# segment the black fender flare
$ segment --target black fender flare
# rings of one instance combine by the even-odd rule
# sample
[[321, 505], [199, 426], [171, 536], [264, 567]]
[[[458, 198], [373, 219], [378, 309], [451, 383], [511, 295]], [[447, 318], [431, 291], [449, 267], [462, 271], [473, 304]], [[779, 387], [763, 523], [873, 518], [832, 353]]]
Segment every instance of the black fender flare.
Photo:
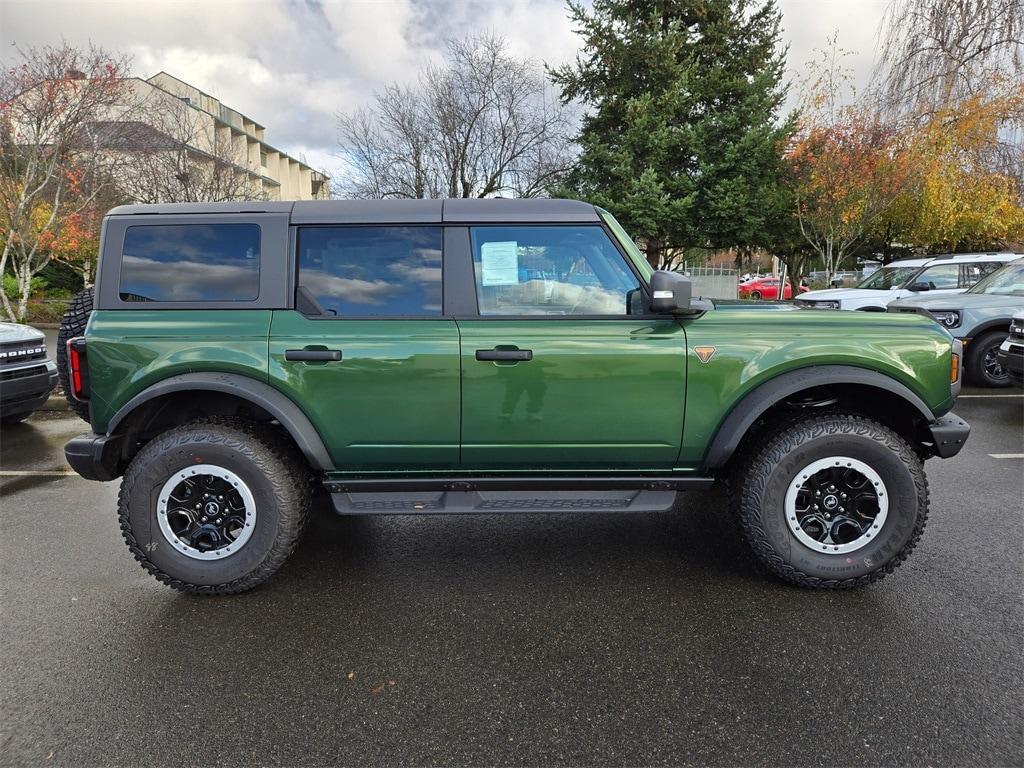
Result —
[[800, 391], [819, 386], [847, 384], [872, 386], [894, 394], [904, 399], [910, 407], [915, 408], [928, 423], [937, 418], [924, 401], [905, 385], [889, 376], [869, 369], [843, 365], [822, 365], [793, 370], [775, 377], [761, 384], [740, 399], [721, 423], [706, 453], [703, 469], [706, 473], [719, 469], [726, 464], [751, 426], [772, 406]]
[[1005, 331], [1008, 335], [1011, 322], [1012, 322], [1012, 315], [1004, 319], [1000, 318], [986, 321], [975, 328], [968, 338], [974, 340], [984, 334], [994, 330]]
[[208, 372], [197, 372], [172, 376], [155, 383], [132, 398], [117, 411], [108, 424], [107, 435], [114, 435], [122, 422], [141, 405], [156, 398], [172, 393], [184, 391], [209, 391], [227, 393], [248, 401], [260, 407], [273, 416], [291, 436], [311, 466], [316, 470], [329, 471], [333, 469], [333, 463], [320, 435], [304, 412], [288, 396], [267, 384], [250, 377], [239, 374]]

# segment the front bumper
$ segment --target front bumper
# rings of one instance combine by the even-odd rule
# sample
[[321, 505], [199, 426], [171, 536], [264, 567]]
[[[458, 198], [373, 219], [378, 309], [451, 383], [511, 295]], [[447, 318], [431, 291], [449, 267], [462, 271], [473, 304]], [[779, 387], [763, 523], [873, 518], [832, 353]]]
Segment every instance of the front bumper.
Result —
[[945, 415], [929, 423], [927, 428], [930, 438], [928, 446], [935, 456], [942, 458], [949, 458], [956, 455], [962, 448], [970, 433], [970, 425], [954, 413], [950, 412]]
[[87, 480], [106, 481], [115, 479], [122, 474], [122, 451], [123, 437], [118, 435], [101, 435], [93, 433], [86, 433], [70, 440], [65, 446], [65, 457], [69, 465], [82, 477]]
[[13, 370], [7, 369], [0, 372], [5, 377], [0, 379], [0, 411], [4, 414], [15, 414], [34, 411], [43, 405], [57, 384], [58, 376], [56, 365], [51, 361], [42, 361], [35, 364], [23, 366]]
[[1012, 380], [1020, 386], [1024, 381], [1024, 345], [1008, 338], [1002, 344], [997, 353], [997, 359], [1007, 372]]

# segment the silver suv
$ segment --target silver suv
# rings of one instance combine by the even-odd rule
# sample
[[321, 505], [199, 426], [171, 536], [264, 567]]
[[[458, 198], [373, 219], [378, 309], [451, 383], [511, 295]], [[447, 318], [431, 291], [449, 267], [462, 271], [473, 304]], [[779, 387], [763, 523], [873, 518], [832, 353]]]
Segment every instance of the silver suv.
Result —
[[1014, 314], [1024, 310], [1024, 258], [1020, 258], [986, 277], [963, 294], [921, 295], [889, 303], [888, 312], [917, 312], [929, 315], [963, 343], [965, 352], [965, 372], [975, 383], [996, 387], [1009, 386], [1011, 377], [999, 355], [1000, 346], [1008, 337], [1010, 324]]

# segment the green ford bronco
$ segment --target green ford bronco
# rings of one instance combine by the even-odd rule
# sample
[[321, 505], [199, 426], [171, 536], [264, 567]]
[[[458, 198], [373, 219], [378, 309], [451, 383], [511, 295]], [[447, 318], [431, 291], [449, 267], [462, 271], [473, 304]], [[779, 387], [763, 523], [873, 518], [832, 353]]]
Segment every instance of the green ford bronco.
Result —
[[846, 588], [871, 583], [895, 569], [916, 544], [929, 512], [924, 458], [957, 454], [970, 428], [950, 412], [960, 386], [960, 344], [935, 322], [918, 314], [824, 313], [781, 305], [718, 303], [692, 297], [688, 278], [653, 269], [610, 214], [584, 202], [560, 200], [394, 200], [132, 206], [116, 208], [105, 218], [96, 288], [75, 301], [63, 324], [61, 366], [74, 407], [93, 428], [66, 445], [66, 460], [84, 478], [105, 481], [120, 477], [119, 522], [133, 556], [157, 579], [177, 589], [208, 594], [238, 593], [275, 573], [297, 543], [315, 496], [324, 498], [341, 514], [668, 510], [680, 492], [724, 480], [741, 533], [768, 571], [803, 587]]

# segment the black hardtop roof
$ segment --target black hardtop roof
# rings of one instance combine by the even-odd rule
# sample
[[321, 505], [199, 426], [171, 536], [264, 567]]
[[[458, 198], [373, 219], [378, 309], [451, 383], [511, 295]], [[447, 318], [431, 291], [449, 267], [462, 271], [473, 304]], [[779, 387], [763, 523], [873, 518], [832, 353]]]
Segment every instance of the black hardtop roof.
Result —
[[288, 201], [275, 202], [179, 203], [148, 205], [126, 205], [117, 207], [108, 212], [109, 216], [288, 213], [292, 224], [390, 224], [489, 223], [559, 223], [600, 222], [600, 217], [592, 204], [577, 200], [555, 199], [489, 199], [416, 199]]

